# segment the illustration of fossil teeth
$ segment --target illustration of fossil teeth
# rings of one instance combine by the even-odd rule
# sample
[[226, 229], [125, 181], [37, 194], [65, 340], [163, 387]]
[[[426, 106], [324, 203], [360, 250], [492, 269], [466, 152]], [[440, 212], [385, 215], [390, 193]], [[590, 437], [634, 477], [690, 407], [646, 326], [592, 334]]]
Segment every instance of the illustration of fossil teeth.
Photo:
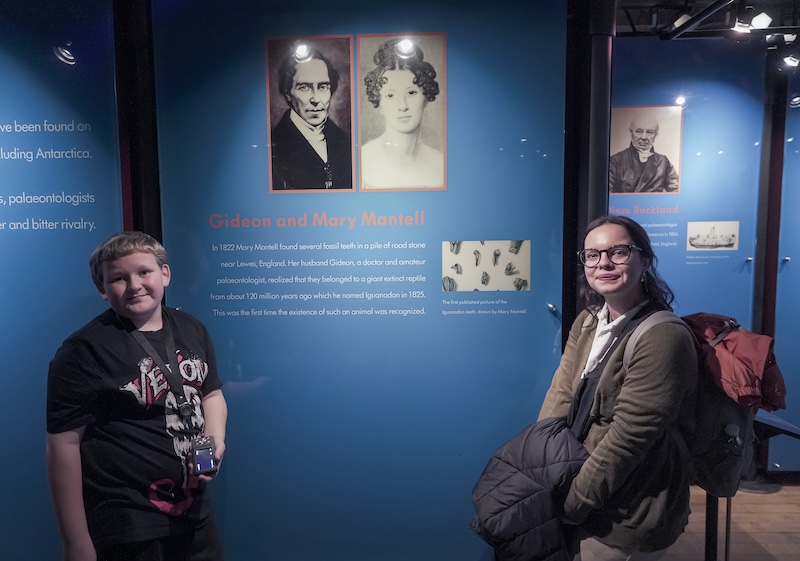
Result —
[[460, 250], [461, 242], [459, 241], [450, 241], [450, 251], [455, 254], [458, 254]]
[[509, 262], [506, 266], [504, 271], [505, 275], [511, 276], [512, 275], [518, 274], [519, 271], [516, 268], [512, 262]]
[[489, 275], [484, 271], [481, 276], [481, 284], [484, 285], [488, 285], [489, 279]]
[[509, 252], [513, 254], [517, 254], [518, 253], [523, 242], [523, 240], [510, 240]]
[[443, 291], [456, 291], [456, 283], [454, 279], [448, 276], [444, 276], [442, 280], [442, 285]]
[[516, 278], [515, 280], [514, 278], [513, 284], [518, 291], [525, 290], [528, 286], [528, 281], [525, 279], [520, 278]]
[[493, 254], [493, 264], [495, 267], [498, 263], [499, 258], [501, 254], [501, 251], [498, 249], [496, 249]]
[[474, 250], [473, 252], [475, 259], [475, 266], [477, 267], [480, 263], [481, 259], [481, 255], [479, 251], [478, 250]]
[[450, 267], [450, 268], [454, 270], [456, 273], [457, 274], [461, 274], [462, 272], [462, 268], [460, 264], [457, 263]]

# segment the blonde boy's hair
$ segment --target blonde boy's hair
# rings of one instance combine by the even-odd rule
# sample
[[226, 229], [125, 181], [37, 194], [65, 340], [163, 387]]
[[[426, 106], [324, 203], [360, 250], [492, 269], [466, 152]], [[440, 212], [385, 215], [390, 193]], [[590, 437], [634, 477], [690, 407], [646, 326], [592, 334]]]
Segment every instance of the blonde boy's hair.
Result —
[[149, 235], [138, 231], [125, 231], [114, 234], [95, 249], [90, 258], [89, 265], [93, 282], [98, 288], [102, 288], [104, 282], [103, 273], [103, 264], [134, 253], [143, 253], [155, 255], [159, 267], [168, 264], [167, 252], [161, 243]]

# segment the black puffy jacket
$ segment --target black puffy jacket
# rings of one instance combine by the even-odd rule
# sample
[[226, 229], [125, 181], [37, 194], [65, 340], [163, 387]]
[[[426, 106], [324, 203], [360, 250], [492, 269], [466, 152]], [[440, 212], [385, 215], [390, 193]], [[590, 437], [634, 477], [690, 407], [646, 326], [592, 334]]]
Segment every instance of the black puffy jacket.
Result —
[[567, 427], [564, 418], [551, 418], [542, 420], [528, 427], [501, 447], [494, 453], [473, 490], [472, 499], [477, 514], [469, 526], [495, 550], [495, 560], [500, 561], [570, 561], [559, 516], [560, 509], [556, 505], [562, 503], [572, 480], [589, 454]]

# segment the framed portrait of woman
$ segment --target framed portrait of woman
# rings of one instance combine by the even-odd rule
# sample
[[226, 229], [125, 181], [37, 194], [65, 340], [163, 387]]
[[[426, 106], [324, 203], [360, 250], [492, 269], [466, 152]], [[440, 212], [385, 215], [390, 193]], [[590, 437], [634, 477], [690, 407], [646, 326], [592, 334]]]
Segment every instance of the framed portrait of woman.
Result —
[[360, 190], [365, 191], [423, 190], [446, 190], [446, 102], [445, 37], [443, 33], [411, 34], [362, 35], [358, 37], [360, 152]]

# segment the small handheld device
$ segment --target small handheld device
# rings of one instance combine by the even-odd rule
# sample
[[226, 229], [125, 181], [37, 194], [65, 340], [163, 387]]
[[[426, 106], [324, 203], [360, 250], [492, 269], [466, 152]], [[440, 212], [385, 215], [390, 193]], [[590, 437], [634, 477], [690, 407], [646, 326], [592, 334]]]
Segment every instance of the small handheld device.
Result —
[[192, 450], [191, 454], [193, 463], [193, 470], [195, 475], [214, 473], [218, 470], [215, 458], [215, 445], [213, 437], [206, 436], [202, 436], [192, 440]]

